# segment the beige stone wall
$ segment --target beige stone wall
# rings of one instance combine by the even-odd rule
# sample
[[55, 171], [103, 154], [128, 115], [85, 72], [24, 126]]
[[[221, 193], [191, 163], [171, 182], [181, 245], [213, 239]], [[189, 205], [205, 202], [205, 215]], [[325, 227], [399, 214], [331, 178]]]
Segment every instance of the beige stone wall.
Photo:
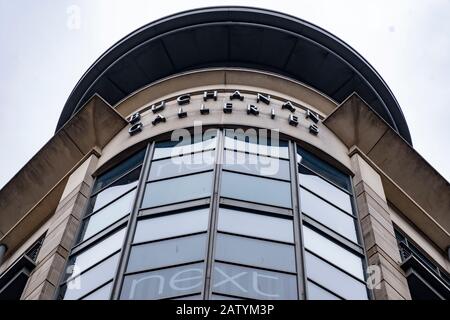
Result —
[[37, 259], [37, 266], [31, 274], [25, 289], [22, 295], [22, 299], [29, 300], [44, 300], [53, 299], [63, 273], [67, 258], [74, 241], [89, 194], [93, 179], [91, 175], [97, 163], [97, 156], [91, 155], [83, 164], [76, 169], [69, 179], [59, 204], [53, 217], [48, 221], [47, 226], [48, 231]]

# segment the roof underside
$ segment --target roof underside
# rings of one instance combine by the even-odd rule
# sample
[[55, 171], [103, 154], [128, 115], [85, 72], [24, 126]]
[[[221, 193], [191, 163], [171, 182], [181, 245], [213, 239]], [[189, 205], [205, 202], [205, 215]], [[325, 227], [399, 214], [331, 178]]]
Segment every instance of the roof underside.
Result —
[[118, 42], [97, 60], [85, 74], [75, 87], [65, 105], [57, 126], [58, 130], [96, 93], [113, 105], [140, 88], [153, 82], [178, 73], [208, 67], [242, 67], [278, 73], [304, 83], [327, 95], [339, 103], [355, 91], [395, 130], [411, 145], [411, 138], [404, 116], [393, 94], [377, 72], [357, 53], [342, 41], [329, 33], [311, 24], [294, 17], [279, 13], [260, 9], [240, 7], [215, 7], [184, 12], [164, 18], [144, 26]]

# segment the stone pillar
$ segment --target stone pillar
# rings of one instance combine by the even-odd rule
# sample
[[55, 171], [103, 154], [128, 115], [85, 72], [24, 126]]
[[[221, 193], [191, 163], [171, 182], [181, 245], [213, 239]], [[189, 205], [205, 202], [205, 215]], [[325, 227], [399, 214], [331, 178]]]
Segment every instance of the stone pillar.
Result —
[[378, 300], [407, 300], [411, 299], [407, 281], [404, 272], [399, 266], [401, 260], [392, 222], [380, 175], [366, 162], [360, 154], [354, 153], [351, 158], [355, 176], [353, 180], [354, 185], [359, 217], [369, 266], [378, 266], [380, 281], [378, 286], [373, 289], [374, 298]]
[[67, 183], [58, 206], [54, 214], [51, 218], [45, 239], [39, 253], [37, 260], [37, 265], [31, 274], [21, 298], [25, 300], [46, 300], [53, 299], [63, 272], [71, 247], [73, 244], [88, 197], [93, 180], [91, 175], [96, 166], [98, 158], [95, 154], [91, 154], [70, 176]]

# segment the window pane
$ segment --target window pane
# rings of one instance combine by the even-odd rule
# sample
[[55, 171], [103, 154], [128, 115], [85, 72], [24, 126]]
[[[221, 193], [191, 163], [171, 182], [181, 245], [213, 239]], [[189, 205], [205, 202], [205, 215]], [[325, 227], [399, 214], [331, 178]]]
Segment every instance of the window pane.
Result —
[[112, 288], [112, 282], [111, 282], [90, 294], [82, 299], [80, 300], [109, 300]]
[[286, 274], [232, 265], [215, 262], [214, 266], [213, 275], [213, 283], [212, 290], [217, 293], [228, 294], [247, 298], [277, 300], [293, 300], [298, 299], [297, 292], [297, 280], [295, 275]]
[[80, 274], [82, 272], [99, 261], [100, 261], [122, 247], [123, 240], [125, 233], [125, 229], [121, 229], [108, 237], [102, 240], [73, 258], [72, 257], [70, 265], [73, 265], [73, 276]]
[[211, 194], [213, 171], [209, 172], [193, 175], [166, 180], [156, 182], [148, 183], [145, 192], [142, 207], [146, 208], [151, 207], [179, 202], [201, 198], [210, 196]]
[[203, 150], [210, 150], [215, 148], [217, 143], [216, 135], [217, 131], [206, 133], [202, 136], [197, 135], [187, 138], [181, 138], [181, 141], [171, 141], [169, 140], [156, 143], [153, 158], [153, 160], [169, 157], [179, 156], [179, 155], [196, 152]]
[[301, 188], [300, 192], [301, 198], [301, 208], [304, 213], [331, 229], [356, 243], [357, 243], [356, 227], [354, 219], [316, 196], [305, 189]]
[[206, 249], [206, 234], [201, 234], [192, 236], [160, 241], [147, 244], [136, 245], [132, 248], [128, 264], [127, 272], [133, 272], [158, 268], [201, 260], [205, 259]]
[[346, 274], [319, 258], [308, 252], [305, 252], [305, 256], [307, 277], [326, 288], [336, 293], [346, 299], [353, 299], [364, 300], [368, 299], [366, 288], [364, 284]]
[[303, 225], [304, 239], [304, 243], [305, 247], [330, 262], [345, 270], [363, 281], [364, 278], [361, 258], [352, 253], [335, 243], [307, 227]]
[[221, 295], [215, 294], [211, 294], [211, 299], [209, 300], [243, 300], [243, 299], [232, 297]]
[[258, 136], [255, 130], [247, 130], [244, 132], [243, 130], [225, 129], [225, 136], [224, 145], [226, 149], [238, 150], [239, 151], [264, 155], [288, 159], [288, 142], [284, 140], [280, 140], [276, 138], [272, 139], [269, 137]]
[[149, 180], [155, 180], [177, 176], [196, 172], [200, 171], [204, 171], [209, 169], [213, 169], [214, 159], [214, 151], [207, 151], [183, 156], [179, 157], [170, 158], [162, 160], [152, 162], [149, 176]]
[[113, 168], [98, 177], [95, 183], [95, 187], [93, 189], [92, 193], [94, 193], [106, 186], [113, 181], [125, 173], [141, 164], [142, 164], [145, 155], [146, 149], [143, 149], [129, 158], [119, 164]]
[[139, 178], [141, 167], [139, 167], [124, 177], [114, 183], [109, 187], [104, 190], [91, 198], [88, 210], [87, 212], [90, 213], [96, 211], [133, 188], [137, 185]]
[[220, 208], [219, 213], [218, 230], [233, 233], [268, 239], [292, 243], [294, 242], [293, 235], [293, 222], [289, 219], [280, 218], [234, 210], [230, 209]]
[[307, 281], [308, 296], [308, 300], [341, 300], [341, 299], [320, 287], [309, 281]]
[[193, 211], [179, 213], [141, 220], [138, 223], [133, 243], [136, 243], [150, 241], [184, 235], [198, 232], [207, 231], [209, 210], [210, 209], [206, 208]]
[[286, 182], [262, 178], [227, 172], [223, 172], [222, 177], [222, 185], [221, 196], [242, 200], [245, 200], [255, 202], [289, 208], [291, 207], [291, 194], [290, 183]]
[[219, 260], [265, 268], [289, 272], [295, 272], [296, 270], [294, 246], [267, 241], [228, 235], [217, 233], [216, 248], [215, 258]]
[[324, 161], [297, 145], [297, 162], [304, 164], [304, 165], [328, 179], [344, 189], [351, 192], [351, 185], [349, 176], [343, 173]]
[[78, 299], [84, 295], [105, 283], [113, 278], [115, 273], [118, 261], [119, 256], [120, 255], [116, 254], [101, 263], [88, 271], [73, 279], [68, 282], [65, 286], [65, 292], [63, 298], [65, 300], [73, 300]]
[[136, 299], [159, 299], [179, 296], [202, 291], [203, 279], [203, 271], [204, 267], [203, 263], [199, 263], [154, 271], [125, 276], [121, 295], [121, 299], [125, 300]]
[[133, 202], [135, 195], [135, 190], [125, 195], [109, 205], [105, 207], [85, 220], [83, 227], [83, 235], [81, 240], [84, 240], [88, 238], [116, 222], [131, 212]]
[[350, 214], [353, 214], [351, 203], [351, 199], [349, 195], [326, 181], [315, 174], [311, 171], [302, 166], [299, 166], [299, 180], [301, 185], [307, 188], [318, 195], [321, 196], [343, 210]]
[[290, 180], [289, 167], [289, 161], [280, 159], [239, 152], [225, 150], [224, 155], [224, 161], [223, 168], [229, 170], [253, 174], [282, 179]]
[[202, 295], [200, 294], [198, 295], [193, 295], [179, 298], [175, 298], [171, 300], [202, 300]]

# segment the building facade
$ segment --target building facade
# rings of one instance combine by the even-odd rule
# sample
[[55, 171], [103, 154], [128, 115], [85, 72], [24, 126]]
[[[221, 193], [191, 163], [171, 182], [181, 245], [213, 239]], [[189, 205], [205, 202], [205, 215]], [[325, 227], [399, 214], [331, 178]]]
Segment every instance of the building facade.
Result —
[[280, 299], [287, 300], [448, 299], [450, 295], [450, 184], [414, 150], [407, 125], [397, 101], [382, 78], [357, 52], [328, 32], [292, 16], [256, 8], [214, 7], [179, 13], [148, 24], [115, 44], [93, 64], [75, 87], [65, 105], [53, 137], [0, 192], [0, 299], [115, 299]]

